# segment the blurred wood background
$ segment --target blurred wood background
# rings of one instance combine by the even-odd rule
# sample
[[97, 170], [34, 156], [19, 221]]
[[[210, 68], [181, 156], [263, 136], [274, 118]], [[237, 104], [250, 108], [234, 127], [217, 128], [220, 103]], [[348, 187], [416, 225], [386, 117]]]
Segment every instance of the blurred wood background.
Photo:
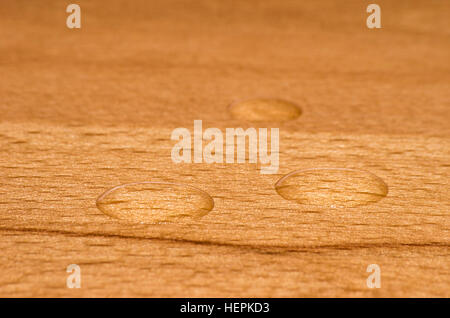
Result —
[[[0, 297], [59, 297], [124, 296], [141, 297], [450, 297], [449, 207], [450, 135], [450, 1], [380, 0], [382, 28], [369, 30], [366, 25], [368, 1], [306, 1], [290, 0], [240, 1], [136, 0], [77, 0], [82, 14], [82, 29], [67, 29], [66, 24], [68, 2], [52, 0], [35, 1], [9, 0], [0, 2], [0, 173]], [[204, 127], [278, 127], [280, 131], [280, 167], [277, 175], [261, 175], [254, 164], [173, 164], [170, 158], [172, 129], [183, 126], [192, 131], [195, 119], [202, 119]], [[106, 190], [119, 184], [144, 181], [182, 182], [200, 188], [214, 198], [215, 208], [201, 219], [164, 224], [132, 224], [110, 218], [96, 208], [95, 199]], [[301, 205], [282, 199], [273, 188], [278, 178], [294, 170], [317, 167], [341, 167], [367, 170], [383, 179], [390, 189], [387, 197], [376, 203], [357, 208], [305, 210]], [[278, 97], [297, 103], [304, 112], [298, 119], [282, 123], [272, 122], [256, 125], [231, 118], [228, 108], [232, 102], [258, 97]], [[81, 268], [81, 289], [66, 288], [67, 265], [78, 264]], [[381, 289], [368, 289], [366, 284], [368, 264], [378, 264], [381, 269]]]

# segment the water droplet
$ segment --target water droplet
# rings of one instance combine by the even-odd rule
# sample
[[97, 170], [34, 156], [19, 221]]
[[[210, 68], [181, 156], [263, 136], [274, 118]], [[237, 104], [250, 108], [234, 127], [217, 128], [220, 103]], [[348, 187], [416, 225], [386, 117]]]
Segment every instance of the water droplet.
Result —
[[194, 187], [188, 185], [172, 183], [154, 182], [140, 182], [120, 185], [108, 190], [98, 198], [96, 204], [99, 209], [106, 214], [112, 217], [138, 223], [157, 223], [175, 221], [185, 218], [196, 218], [204, 216], [214, 208], [214, 200], [205, 192]]
[[279, 99], [273, 99], [264, 98], [260, 99], [255, 99], [239, 102], [231, 105], [230, 110], [232, 116], [237, 119], [251, 121], [286, 121], [295, 119], [301, 115], [301, 109], [296, 105], [294, 103]]
[[359, 206], [377, 202], [386, 196], [388, 192], [388, 187], [382, 179], [371, 173], [361, 170], [338, 168], [314, 168], [316, 169], [297, 170], [290, 173], [281, 178], [275, 185], [275, 189], [279, 195], [288, 200], [293, 200], [300, 204], [312, 206], [338, 208]]

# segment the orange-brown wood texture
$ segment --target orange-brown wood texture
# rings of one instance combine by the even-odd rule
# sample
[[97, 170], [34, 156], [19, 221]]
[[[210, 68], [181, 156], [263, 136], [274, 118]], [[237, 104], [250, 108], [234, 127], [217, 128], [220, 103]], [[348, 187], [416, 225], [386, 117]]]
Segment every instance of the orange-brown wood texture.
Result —
[[[0, 249], [0, 297], [356, 297], [450, 297], [449, 205], [450, 138], [450, 1], [376, 0], [381, 8], [382, 29], [367, 29], [367, 1], [248, 0], [244, 1], [192, 0], [76, 0], [81, 7], [82, 29], [68, 29], [66, 23], [68, 2], [52, 0], [1, 0], [0, 5]], [[279, 168], [277, 174], [261, 174], [257, 163], [173, 163], [171, 132], [181, 126], [192, 131], [194, 120], [202, 120], [204, 128], [253, 127], [280, 128]], [[148, 181], [189, 184], [211, 195], [215, 207], [203, 217], [151, 224], [138, 224], [110, 217], [96, 208], [96, 197], [116, 185]], [[386, 197], [366, 205], [340, 208], [309, 208], [280, 196], [273, 185], [284, 175], [294, 170], [326, 167], [352, 169], [370, 172], [383, 180], [389, 190]], [[301, 107], [301, 116], [287, 121], [253, 122], [231, 116], [230, 107], [234, 102], [261, 97], [288, 100]], [[76, 263], [81, 269], [81, 288], [66, 288], [67, 265]], [[367, 288], [367, 265], [378, 264], [381, 269], [381, 288]]]

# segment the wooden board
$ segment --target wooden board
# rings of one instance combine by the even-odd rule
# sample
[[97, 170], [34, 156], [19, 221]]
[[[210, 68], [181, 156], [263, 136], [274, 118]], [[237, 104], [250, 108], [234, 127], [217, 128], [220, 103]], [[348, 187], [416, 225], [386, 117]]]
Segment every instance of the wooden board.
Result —
[[[82, 10], [82, 29], [67, 29], [65, 4], [55, 0], [34, 2], [19, 0], [0, 3], [0, 209], [0, 297], [142, 297], [450, 297], [449, 207], [450, 138], [450, 30], [448, 22], [450, 3], [446, 1], [377, 1], [382, 11], [382, 29], [368, 29], [365, 25], [367, 1], [210, 1], [151, 0], [121, 1], [78, 0]], [[280, 129], [280, 164], [277, 174], [262, 175], [255, 164], [172, 163], [170, 133], [179, 126], [193, 130], [194, 120], [202, 120], [204, 128], [275, 127]], [[159, 224], [134, 224], [109, 217], [96, 208], [97, 196], [119, 184], [145, 181], [173, 182], [192, 185], [206, 192], [214, 199], [214, 209], [203, 217]], [[365, 170], [381, 178], [390, 189], [386, 197], [377, 202], [359, 207], [310, 209], [281, 197], [273, 188], [277, 180], [293, 170], [327, 167]], [[229, 107], [233, 102], [260, 97], [281, 98], [298, 104], [303, 114], [292, 121], [255, 123], [231, 117]], [[66, 288], [67, 265], [79, 264], [82, 275], [80, 289]], [[369, 289], [366, 284], [368, 264], [378, 264], [381, 269], [381, 288]]]

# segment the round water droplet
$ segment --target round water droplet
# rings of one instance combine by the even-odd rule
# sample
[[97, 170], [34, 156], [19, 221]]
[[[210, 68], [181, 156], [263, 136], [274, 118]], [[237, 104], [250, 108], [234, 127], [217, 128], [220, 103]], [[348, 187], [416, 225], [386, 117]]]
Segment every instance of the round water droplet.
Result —
[[121, 185], [115, 187], [102, 194], [97, 200], [96, 204], [99, 209], [106, 214], [112, 217], [140, 223], [157, 223], [175, 221], [185, 218], [196, 218], [204, 216], [213, 209], [214, 205], [213, 199], [205, 192], [194, 187], [182, 184], [157, 182], [141, 182]]
[[301, 109], [293, 103], [279, 99], [271, 99], [263, 98], [261, 99], [254, 99], [236, 103], [230, 106], [230, 111], [232, 116], [237, 119], [251, 121], [286, 121], [295, 119], [301, 115]]
[[339, 168], [316, 168], [314, 169], [298, 170], [290, 173], [281, 178], [275, 185], [275, 189], [279, 195], [288, 200], [293, 200], [300, 204], [319, 207], [336, 208], [360, 206], [376, 202], [387, 196], [388, 188], [382, 179], [369, 172], [359, 170]]

